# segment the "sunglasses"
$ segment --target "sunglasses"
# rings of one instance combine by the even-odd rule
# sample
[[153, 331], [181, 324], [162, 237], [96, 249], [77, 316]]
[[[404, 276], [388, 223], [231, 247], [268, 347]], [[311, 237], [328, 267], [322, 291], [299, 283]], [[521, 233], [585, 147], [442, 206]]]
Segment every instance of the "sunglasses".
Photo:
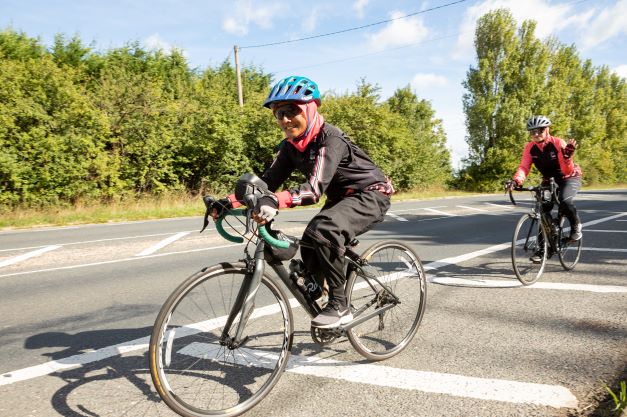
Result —
[[538, 129], [533, 129], [529, 131], [530, 135], [534, 136], [536, 135], [540, 135], [544, 132], [545, 128], [536, 128]]
[[301, 114], [301, 110], [298, 106], [294, 105], [285, 105], [287, 106], [282, 106], [275, 111], [274, 114], [277, 120], [281, 120], [285, 117], [289, 119], [291, 119]]

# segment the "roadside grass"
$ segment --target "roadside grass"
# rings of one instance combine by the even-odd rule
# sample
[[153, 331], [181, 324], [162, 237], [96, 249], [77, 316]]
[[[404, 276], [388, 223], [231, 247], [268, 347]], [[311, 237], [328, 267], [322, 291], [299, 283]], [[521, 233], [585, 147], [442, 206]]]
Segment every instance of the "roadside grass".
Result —
[[[171, 193], [160, 197], [149, 196], [128, 200], [98, 204], [82, 202], [78, 202], [72, 206], [62, 206], [39, 209], [27, 208], [0, 211], [0, 230], [6, 230], [39, 227], [60, 226], [159, 219], [194, 216], [201, 216], [205, 213], [202, 198], [185, 193]], [[477, 195], [481, 193], [452, 190], [439, 188], [398, 193], [393, 196], [392, 201], [419, 200]], [[602, 187], [584, 187], [584, 190], [594, 190], [618, 188], [626, 188], [627, 184]], [[321, 206], [323, 201], [315, 206], [307, 206], [307, 208]]]

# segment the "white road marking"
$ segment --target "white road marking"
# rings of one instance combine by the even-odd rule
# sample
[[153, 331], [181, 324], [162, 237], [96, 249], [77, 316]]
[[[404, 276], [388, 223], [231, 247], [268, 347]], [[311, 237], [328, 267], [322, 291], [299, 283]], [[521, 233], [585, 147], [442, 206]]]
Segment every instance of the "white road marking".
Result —
[[63, 247], [60, 245], [50, 245], [31, 252], [26, 253], [9, 259], [4, 261], [0, 262], [0, 267], [2, 267], [10, 265], [38, 256], [42, 254]]
[[[311, 356], [291, 355], [286, 370], [293, 373], [360, 383], [406, 390], [436, 393], [485, 400], [502, 401], [520, 404], [531, 404], [561, 408], [575, 408], [579, 405], [576, 397], [566, 388], [561, 386], [520, 382], [507, 380], [472, 377], [460, 375], [397, 368], [381, 365], [347, 362]], [[244, 355], [234, 355], [230, 358], [233, 362], [241, 365], [267, 368], [274, 366], [278, 357], [277, 353], [243, 348]], [[219, 355], [224, 348], [218, 345], [194, 342], [177, 352], [200, 359], [211, 360]]]
[[77, 368], [83, 365], [127, 353], [139, 350], [147, 351], [150, 337], [146, 336], [141, 338], [103, 348], [90, 352], [80, 354], [57, 360], [51, 361], [38, 365], [10, 372], [0, 375], [0, 386], [30, 379], [69, 369]]
[[402, 221], [407, 222], [408, 220], [391, 212], [389, 212], [385, 214], [399, 221]]
[[483, 204], [492, 206], [503, 209], [509, 210], [513, 209], [513, 207], [496, 204], [487, 202]]
[[140, 257], [149, 255], [168, 245], [185, 236], [191, 232], [180, 232], [163, 240], [152, 246], [135, 255], [135, 256]]
[[582, 224], [584, 228], [585, 227], [590, 226], [616, 219], [622, 217], [627, 216], [627, 212], [623, 212], [608, 217], [602, 218], [587, 222]]
[[474, 207], [467, 206], [461, 205], [456, 206], [458, 207], [471, 210], [482, 212], [487, 212], [487, 210], [482, 209]]
[[627, 249], [621, 248], [604, 248], [586, 247], [582, 247], [583, 252], [584, 251], [591, 251], [610, 252], [627, 252]]
[[504, 243], [496, 245], [483, 249], [453, 257], [446, 258], [423, 265], [425, 271], [438, 269], [449, 265], [453, 265], [478, 257], [484, 255], [489, 254], [503, 250], [511, 247], [511, 243]]
[[394, 210], [394, 213], [409, 212], [413, 212], [428, 209], [433, 209], [444, 208], [448, 206], [436, 206], [434, 207], [429, 207], [425, 208], [421, 207], [418, 207], [407, 209]]
[[428, 281], [436, 284], [456, 286], [467, 287], [494, 288], [505, 288], [520, 287], [534, 289], [548, 289], [592, 292], [597, 293], [627, 293], [627, 286], [601, 285], [578, 284], [562, 283], [540, 282], [524, 287], [521, 283], [514, 279], [510, 280], [494, 280], [478, 278], [452, 277], [433, 277]]
[[627, 230], [615, 230], [597, 229], [587, 229], [584, 231], [589, 232], [608, 233], [627, 233]]
[[458, 215], [450, 213], [431, 208], [423, 208], [423, 210], [431, 212], [436, 214], [448, 216], [452, 217], [456, 217]]
[[134, 257], [105, 261], [83, 264], [35, 270], [4, 274], [0, 275], [0, 278], [13, 276], [55, 271], [62, 270], [67, 270], [79, 268], [124, 262], [134, 261], [166, 256], [183, 254], [222, 249], [231, 247], [244, 245], [246, 242], [244, 243], [234, 244], [230, 244], [206, 248], [193, 249], [189, 250], [149, 255], [142, 257]]
[[[157, 234], [138, 235], [115, 238], [109, 238], [92, 240], [71, 242], [67, 243], [62, 243], [61, 246], [79, 245], [81, 244], [96, 243], [112, 241], [136, 239], [171, 235], [171, 233], [161, 233]], [[42, 246], [36, 246], [34, 247], [11, 248], [9, 249], [0, 249], [0, 252], [16, 251], [21, 250], [26, 250], [35, 248], [39, 248]], [[242, 230], [246, 227], [236, 225], [232, 227], [237, 230]], [[205, 231], [213, 231], [217, 229], [214, 229], [209, 227]], [[199, 231], [184, 231], [183, 233], [188, 233], [197, 232]]]

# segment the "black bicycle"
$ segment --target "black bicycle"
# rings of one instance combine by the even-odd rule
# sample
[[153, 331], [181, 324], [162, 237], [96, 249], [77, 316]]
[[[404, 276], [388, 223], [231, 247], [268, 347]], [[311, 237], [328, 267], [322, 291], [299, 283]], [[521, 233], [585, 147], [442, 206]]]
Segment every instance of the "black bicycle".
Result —
[[[557, 218], [553, 217], [550, 212], [543, 212], [542, 207], [543, 203], [551, 203], [559, 205], [557, 193], [558, 187], [553, 178], [549, 179], [548, 184], [528, 187], [513, 187], [514, 191], [529, 191], [533, 194], [534, 202], [531, 212], [522, 216], [515, 229], [512, 241], [511, 254], [513, 268], [517, 278], [524, 285], [531, 285], [539, 279], [544, 270], [547, 260], [555, 254], [558, 255], [560, 263], [565, 270], [572, 270], [577, 264], [580, 257], [582, 245], [582, 238], [576, 241], [570, 240], [570, 225], [566, 217], [558, 212]], [[512, 204], [517, 205], [510, 188], [509, 195]]]
[[[171, 409], [183, 416], [237, 416], [252, 408], [270, 392], [288, 365], [294, 332], [292, 308], [300, 306], [312, 318], [319, 314], [326, 302], [322, 285], [304, 267], [301, 260], [291, 259], [287, 270], [283, 262], [293, 257], [300, 242], [266, 225], [259, 227], [251, 218], [251, 209], [230, 211], [216, 222], [216, 229], [226, 239], [233, 242], [248, 242], [244, 247], [244, 258], [236, 262], [224, 262], [202, 269], [188, 278], [176, 288], [163, 305], [154, 325], [149, 348], [150, 370], [154, 384], [160, 396]], [[345, 252], [346, 296], [355, 320], [336, 329], [310, 328], [312, 339], [323, 346], [346, 336], [354, 348], [367, 359], [375, 361], [390, 358], [403, 350], [416, 334], [424, 312], [426, 300], [426, 276], [419, 257], [404, 243], [393, 241], [379, 241], [360, 255], [353, 251], [357, 242], [353, 241]], [[254, 207], [257, 198], [268, 192], [264, 182], [251, 175], [240, 178], [235, 195], [249, 208]], [[225, 223], [236, 231], [244, 226], [245, 230], [232, 236], [224, 228]], [[266, 264], [270, 266], [278, 278], [266, 271]], [[279, 280], [284, 284], [293, 297], [289, 298]], [[214, 200], [206, 197], [207, 211]]]

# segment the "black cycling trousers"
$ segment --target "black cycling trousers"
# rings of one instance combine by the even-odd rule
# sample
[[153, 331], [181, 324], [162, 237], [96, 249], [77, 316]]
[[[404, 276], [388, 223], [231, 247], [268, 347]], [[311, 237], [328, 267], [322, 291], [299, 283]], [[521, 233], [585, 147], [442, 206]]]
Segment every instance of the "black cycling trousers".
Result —
[[[390, 198], [384, 194], [374, 190], [351, 194], [337, 201], [327, 201], [320, 212], [310, 221], [302, 237], [304, 243], [311, 245], [313, 249], [301, 246], [301, 256], [308, 270], [314, 273], [318, 282], [322, 284], [325, 278], [329, 287], [331, 297], [343, 299], [345, 279], [344, 268], [344, 254], [346, 245], [359, 235], [364, 233], [383, 220], [386, 213], [390, 206]], [[341, 290], [334, 292], [335, 288]]]
[[[571, 225], [580, 223], [580, 220], [574, 202], [575, 197], [581, 187], [581, 177], [572, 177], [558, 182], [558, 196], [559, 204], [558, 213], [567, 217]], [[550, 212], [553, 208], [553, 203], [543, 203], [543, 212]]]

